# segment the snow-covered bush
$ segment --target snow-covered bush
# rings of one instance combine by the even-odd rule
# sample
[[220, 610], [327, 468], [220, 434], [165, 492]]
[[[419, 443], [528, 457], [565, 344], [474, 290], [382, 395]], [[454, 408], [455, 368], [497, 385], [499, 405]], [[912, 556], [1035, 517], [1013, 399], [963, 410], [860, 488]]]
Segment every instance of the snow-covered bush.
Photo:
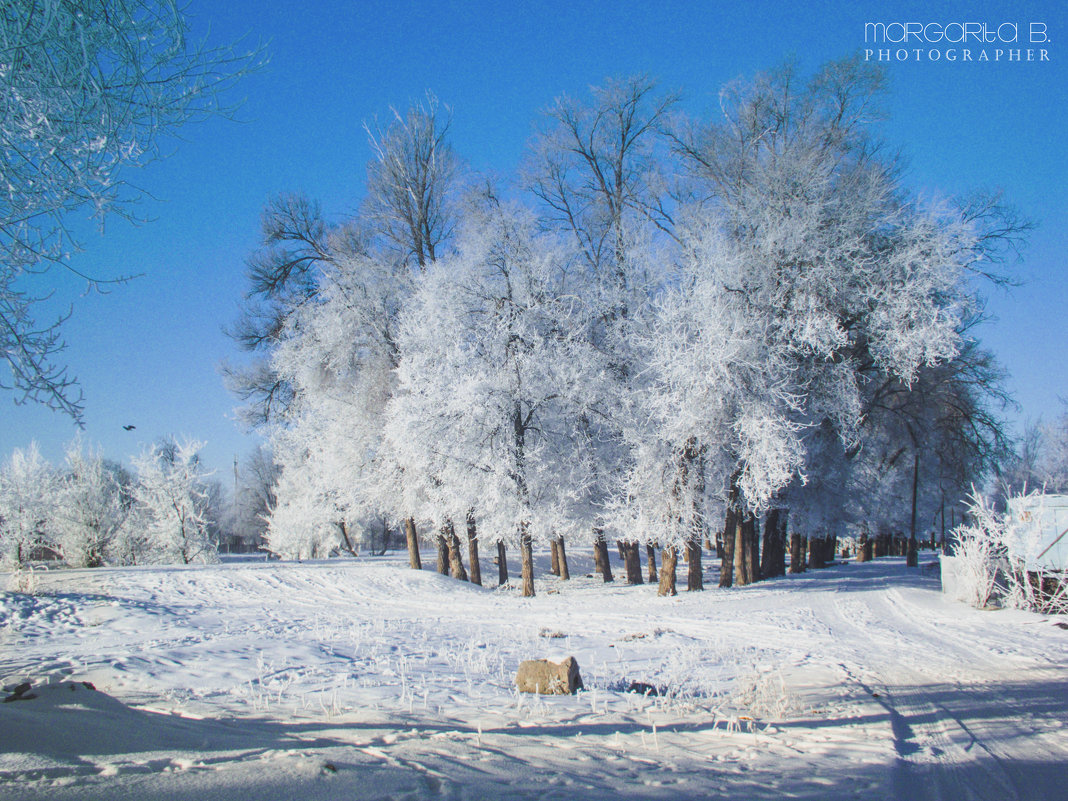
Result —
[[975, 495], [971, 505], [972, 524], [958, 527], [954, 532], [955, 540], [954, 553], [957, 584], [957, 599], [965, 602], [976, 608], [984, 608], [989, 603], [994, 591], [997, 574], [997, 558], [1002, 549], [1001, 542], [1001, 523], [996, 512], [989, 507], [982, 495]]
[[38, 595], [40, 591], [38, 578], [32, 565], [27, 564], [25, 565], [18, 565], [11, 573], [6, 588], [8, 592], [24, 594], [34, 596]]
[[[983, 495], [975, 494], [969, 506], [971, 524], [958, 527], [954, 532], [956, 542], [954, 554], [958, 561], [958, 596], [977, 608], [985, 606], [996, 591], [1007, 606], [1049, 613], [1068, 613], [1068, 587], [1062, 572], [1054, 571], [1037, 559], [1042, 531], [1037, 522], [1041, 515], [1024, 516], [997, 512]], [[1016, 495], [1009, 499], [1010, 510], [1015, 502], [1041, 496]]]
[[269, 551], [284, 559], [325, 558], [339, 542], [338, 515], [308, 478], [307, 473], [298, 469], [287, 468], [282, 472], [276, 488], [277, 502], [270, 512], [267, 522], [266, 544]]

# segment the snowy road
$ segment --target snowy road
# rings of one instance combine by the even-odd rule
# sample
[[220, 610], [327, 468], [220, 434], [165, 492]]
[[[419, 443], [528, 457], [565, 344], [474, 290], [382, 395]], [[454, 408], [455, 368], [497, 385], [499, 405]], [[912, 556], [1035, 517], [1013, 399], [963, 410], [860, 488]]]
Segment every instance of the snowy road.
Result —
[[[976, 611], [941, 597], [933, 564], [910, 572], [898, 558], [843, 565], [729, 591], [714, 589], [660, 600], [651, 586], [604, 585], [580, 574], [590, 566], [575, 559], [571, 583], [540, 578], [535, 599], [461, 584], [426, 571], [413, 574], [394, 560], [297, 564], [236, 563], [207, 568], [155, 568], [49, 572], [40, 579], [41, 595], [0, 594], [0, 671], [5, 686], [31, 680], [38, 698], [0, 705], [0, 799], [197, 798], [285, 799], [682, 798], [1068, 799], [1068, 633], [1058, 620], [1012, 611]], [[560, 699], [519, 696], [511, 689], [515, 668], [523, 658], [570, 655], [577, 657], [588, 692]], [[665, 694], [648, 698], [623, 692], [632, 680], [652, 684]]]

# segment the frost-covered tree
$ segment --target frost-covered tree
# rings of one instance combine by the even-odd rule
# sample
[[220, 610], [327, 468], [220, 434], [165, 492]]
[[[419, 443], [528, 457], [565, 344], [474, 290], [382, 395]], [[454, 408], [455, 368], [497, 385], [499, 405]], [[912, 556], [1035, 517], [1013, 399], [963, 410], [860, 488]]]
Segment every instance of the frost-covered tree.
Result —
[[1036, 485], [1035, 490], [1040, 488], [1049, 493], [1068, 493], [1068, 410], [1065, 410], [1052, 422], [1041, 427], [1042, 448], [1037, 467], [1038, 476], [1041, 481], [1041, 487]]
[[289, 505], [288, 491], [299, 492], [293, 502], [305, 506], [309, 492], [318, 497], [317, 508], [335, 509], [335, 523], [350, 525], [371, 512], [396, 510], [392, 484], [388, 480], [392, 463], [382, 448], [382, 417], [395, 383], [393, 374], [398, 358], [395, 329], [400, 307], [411, 291], [411, 275], [402, 263], [385, 255], [372, 256], [337, 241], [330, 265], [320, 278], [316, 299], [290, 314], [272, 358], [272, 370], [294, 389], [294, 400], [285, 419], [271, 431], [273, 452], [284, 474], [299, 471], [305, 476], [306, 488], [289, 481], [278, 485], [276, 509]]
[[[699, 325], [722, 328], [701, 342], [721, 341], [732, 362], [720, 370], [685, 371], [670, 380], [690, 398], [679, 397], [676, 408], [713, 410], [721, 421], [707, 445], [727, 456], [728, 496], [738, 498], [740, 516], [767, 508], [777, 493], [806, 472], [806, 438], [826, 421], [846, 444], [857, 440], [864, 407], [863, 387], [873, 376], [887, 376], [909, 386], [924, 367], [952, 359], [960, 350], [959, 329], [970, 305], [964, 277], [983, 255], [981, 240], [960, 212], [923, 209], [907, 196], [897, 179], [894, 163], [883, 161], [866, 125], [877, 112], [883, 77], [876, 68], [855, 59], [828, 65], [806, 84], [788, 67], [727, 88], [722, 95], [723, 122], [683, 129], [676, 136], [677, 148], [692, 169], [701, 201], [684, 212], [684, 273], [693, 272], [695, 291], [679, 303], [700, 304], [693, 316]], [[737, 546], [747, 545], [739, 524]]]
[[41, 455], [35, 442], [25, 449], [16, 449], [0, 470], [0, 561], [6, 564], [17, 566], [31, 559], [37, 549], [54, 547], [52, 522], [56, 505], [57, 478], [54, 469]]
[[264, 210], [261, 220], [263, 245], [246, 261], [249, 284], [241, 316], [227, 331], [241, 349], [253, 355], [251, 361], [243, 365], [225, 364], [224, 371], [228, 387], [247, 405], [240, 410], [241, 418], [250, 426], [263, 426], [285, 416], [296, 390], [271, 364], [271, 357], [284, 335], [287, 319], [317, 295], [320, 271], [333, 260], [328, 241], [329, 230], [318, 204], [300, 194], [282, 194], [271, 199]]
[[798, 440], [799, 427], [792, 418], [798, 400], [792, 391], [790, 355], [767, 336], [767, 321], [754, 314], [730, 289], [753, 268], [743, 253], [717, 231], [714, 222], [703, 219], [692, 228], [681, 228], [684, 237], [677, 281], [660, 298], [648, 331], [638, 339], [645, 365], [634, 399], [636, 413], [626, 433], [635, 455], [621, 497], [627, 508], [666, 545], [697, 550], [705, 520], [740, 489], [760, 509], [803, 466], [803, 451]]
[[267, 547], [271, 552], [285, 559], [313, 559], [326, 557], [340, 544], [338, 509], [321, 493], [315, 491], [315, 481], [310, 481], [306, 464], [282, 470], [277, 487], [277, 502], [270, 510], [265, 538]]
[[[674, 221], [669, 210], [665, 142], [661, 132], [679, 96], [660, 91], [650, 78], [634, 76], [591, 87], [588, 98], [559, 97], [547, 111], [540, 130], [531, 145], [523, 176], [538, 201], [543, 224], [563, 234], [573, 244], [579, 266], [585, 271], [582, 296], [592, 312], [584, 334], [592, 347], [604, 357], [599, 381], [589, 381], [571, 412], [582, 432], [581, 462], [587, 470], [587, 509], [602, 508], [600, 516], [589, 516], [597, 565], [606, 582], [612, 579], [603, 529], [618, 518], [608, 512], [627, 458], [622, 433], [628, 415], [622, 407], [629, 385], [640, 369], [632, 349], [633, 329], [671, 260], [662, 250], [670, 244]], [[647, 538], [639, 529], [626, 525], [615, 532], [629, 542], [626, 550], [629, 582], [642, 581], [636, 540]]]
[[256, 446], [241, 463], [236, 480], [236, 496], [234, 500], [230, 529], [235, 541], [242, 549], [255, 550], [263, 543], [269, 512], [277, 503], [276, 491], [281, 469], [268, 447]]
[[[405, 114], [394, 111], [388, 124], [366, 126], [374, 157], [368, 163], [367, 196], [358, 216], [341, 226], [326, 226], [316, 205], [304, 200], [279, 201], [267, 216], [266, 248], [252, 259], [250, 305], [234, 333], [247, 348], [264, 353], [264, 360], [232, 374], [235, 388], [254, 401], [253, 421], [272, 422], [271, 437], [275, 454], [284, 471], [303, 471], [319, 483], [292, 500], [297, 506], [306, 503], [307, 491], [318, 497], [317, 508], [334, 508], [343, 531], [370, 514], [386, 513], [404, 520], [412, 567], [421, 565], [413, 519], [399, 508], [391, 478], [400, 469], [381, 448], [381, 418], [393, 388], [393, 372], [399, 360], [395, 322], [420, 272], [438, 256], [454, 227], [453, 197], [460, 167], [447, 142], [448, 121], [435, 99], [429, 95], [426, 104], [413, 104]], [[288, 508], [285, 492], [298, 486], [287, 481], [275, 507]]]
[[121, 466], [106, 460], [97, 452], [87, 450], [79, 438], [67, 447], [65, 473], [58, 479], [54, 517], [55, 539], [65, 561], [73, 567], [97, 567], [114, 558], [122, 559], [119, 547], [120, 535], [129, 515], [129, 499], [126, 492], [129, 478]]
[[0, 17], [0, 269], [0, 352], [9, 374], [0, 386], [15, 389], [21, 399], [43, 403], [80, 419], [82, 406], [76, 385], [56, 358], [63, 347], [58, 323], [38, 320], [38, 303], [49, 294], [40, 289], [40, 274], [62, 267], [93, 286], [100, 281], [79, 272], [69, 255], [80, 247], [67, 224], [72, 211], [85, 209], [102, 221], [108, 213], [132, 218], [132, 202], [143, 195], [129, 182], [128, 169], [159, 158], [161, 140], [182, 123], [221, 111], [219, 95], [259, 60], [259, 54], [241, 55], [229, 47], [213, 48], [191, 40], [183, 10], [170, 0], [24, 0], [5, 4]]
[[374, 155], [367, 167], [367, 192], [361, 215], [368, 227], [388, 243], [388, 247], [405, 262], [423, 269], [438, 256], [441, 246], [449, 240], [456, 223], [454, 196], [459, 178], [459, 164], [448, 141], [450, 122], [447, 108], [443, 110], [433, 93], [427, 93], [425, 103], [413, 103], [404, 114], [390, 108], [390, 122], [384, 126], [378, 123], [364, 125]]
[[401, 319], [399, 388], [389, 408], [387, 434], [403, 472], [400, 477], [406, 503], [422, 518], [436, 521], [465, 520], [471, 511], [485, 537], [503, 540], [521, 547], [524, 595], [533, 595], [532, 545], [572, 531], [578, 519], [572, 512], [584, 493], [581, 459], [576, 458], [577, 421], [567, 415], [569, 393], [581, 391], [589, 362], [583, 337], [583, 306], [571, 282], [567, 253], [551, 237], [539, 236], [533, 214], [488, 195], [468, 211], [454, 256], [440, 260], [427, 271]]
[[1000, 462], [996, 467], [996, 491], [990, 493], [991, 497], [997, 496], [1002, 502], [1013, 496], [1022, 496], [1035, 491], [1060, 494], [1068, 492], [1068, 401], [1060, 415], [1051, 422], [1039, 420], [1028, 424], [1003, 454]]
[[216, 548], [210, 537], [207, 503], [208, 495], [204, 485], [207, 475], [200, 462], [199, 452], [203, 446], [201, 442], [189, 441], [179, 442], [168, 440], [132, 460], [138, 477], [131, 491], [136, 505], [129, 524], [128, 555], [132, 562], [174, 563], [191, 564], [217, 561]]

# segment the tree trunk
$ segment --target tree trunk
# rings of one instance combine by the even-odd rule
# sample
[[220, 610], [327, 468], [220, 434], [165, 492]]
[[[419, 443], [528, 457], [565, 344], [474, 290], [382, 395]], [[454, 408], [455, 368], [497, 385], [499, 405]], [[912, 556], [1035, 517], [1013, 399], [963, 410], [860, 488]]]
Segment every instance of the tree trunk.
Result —
[[521, 561], [522, 597], [533, 597], [535, 594], [534, 579], [534, 570], [532, 550], [532, 540], [527, 528], [526, 524], [522, 524], [520, 540], [521, 546]]
[[825, 542], [822, 537], [811, 537], [809, 543], [809, 554], [808, 567], [814, 569], [820, 569], [825, 567], [824, 552]]
[[639, 547], [637, 542], [627, 542], [622, 544], [627, 579], [627, 583], [631, 585], [637, 585], [643, 583], [641, 568]]
[[792, 532], [790, 535], [790, 563], [789, 574], [798, 574], [803, 573], [805, 569], [804, 560], [804, 553], [801, 536], [799, 532]]
[[906, 567], [918, 567], [917, 538], [917, 510], [918, 488], [919, 456], [919, 452], [918, 448], [914, 448], [914, 469], [912, 487], [911, 520], [910, 535], [907, 548], [906, 559]]
[[667, 596], [677, 596], [676, 577], [677, 549], [673, 544], [663, 549], [662, 554], [662, 561], [659, 573], [659, 580], [658, 595], [662, 597]]
[[750, 585], [760, 580], [759, 565], [759, 548], [757, 537], [756, 519], [750, 512], [738, 513], [737, 534], [735, 546], [734, 562], [735, 570], [735, 582], [740, 586]]
[[776, 535], [775, 529], [777, 525], [778, 513], [776, 509], [769, 509], [765, 515], [763, 539], [761, 551], [761, 560], [760, 569], [762, 577], [769, 578], [775, 575], [772, 560], [775, 548], [773, 540]]
[[561, 535], [556, 541], [557, 545], [559, 576], [562, 580], [569, 580], [570, 576], [564, 539]]
[[467, 533], [470, 571], [470, 582], [482, 586], [476, 523], [472, 514], [468, 514], [467, 519]]
[[595, 568], [602, 576], [605, 583], [613, 582], [613, 576], [610, 564], [608, 548], [607, 543], [601, 530], [596, 528], [594, 542], [594, 554]]
[[499, 577], [498, 586], [503, 586], [507, 584], [509, 580], [509, 576], [506, 557], [506, 547], [503, 541], [497, 541], [497, 557]]
[[444, 534], [444, 529], [436, 536], [437, 554], [437, 563], [436, 568], [438, 573], [442, 575], [448, 575], [449, 571], [449, 550], [447, 540]]
[[785, 538], [786, 522], [788, 515], [785, 509], [773, 508], [768, 511], [765, 520], [761, 568], [761, 573], [766, 578], [785, 575], [785, 557], [786, 545]]
[[648, 578], [648, 583], [657, 583], [658, 579], [656, 563], [655, 550], [654, 546], [651, 544], [646, 544], [647, 556]]
[[458, 536], [453, 532], [449, 539], [450, 575], [454, 578], [463, 581], [469, 581], [468, 574], [462, 561], [462, 555]]
[[625, 563], [626, 557], [626, 552], [625, 545], [622, 540], [617, 539], [617, 547], [618, 555], [621, 561]]
[[687, 591], [703, 591], [702, 553], [701, 555], [700, 539], [691, 539], [687, 541], [686, 548], [688, 554]]
[[747, 555], [748, 569], [751, 583], [759, 582], [762, 577], [760, 569], [760, 550], [758, 520], [752, 513], [746, 515], [745, 527], [747, 546]]
[[404, 520], [404, 525], [410, 568], [416, 570], [422, 570], [418, 539], [415, 526], [414, 518], [409, 517]]
[[887, 556], [889, 552], [889, 543], [890, 535], [885, 533], [876, 535], [874, 543], [873, 554], [875, 558]]
[[733, 566], [734, 582], [737, 586], [746, 586], [752, 582], [748, 573], [748, 563], [746, 549], [745, 521], [747, 514], [739, 510], [735, 515], [734, 526]]
[[858, 562], [866, 562], [872, 560], [872, 545], [867, 531], [862, 531], [858, 538], [856, 560]]
[[468, 581], [468, 576], [463, 564], [461, 554], [459, 540], [451, 521], [446, 524], [446, 540], [448, 545], [449, 567], [449, 572], [452, 578], [463, 581]]
[[737, 535], [737, 522], [738, 513], [732, 508], [728, 506], [722, 538], [721, 559], [719, 582], [719, 587], [724, 588], [732, 587], [734, 582], [734, 568], [735, 546]]
[[352, 555], [357, 557], [358, 555], [350, 539], [346, 523], [343, 521], [338, 521], [337, 525], [344, 543], [344, 549]]
[[551, 565], [551, 571], [553, 575], [560, 576], [559, 552], [556, 537], [550, 539]]

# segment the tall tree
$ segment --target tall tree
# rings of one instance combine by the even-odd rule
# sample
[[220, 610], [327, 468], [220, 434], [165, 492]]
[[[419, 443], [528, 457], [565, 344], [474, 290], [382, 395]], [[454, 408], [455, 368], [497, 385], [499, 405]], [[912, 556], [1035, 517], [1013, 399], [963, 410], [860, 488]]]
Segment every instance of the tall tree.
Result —
[[[630, 347], [630, 328], [637, 323], [655, 285], [662, 277], [664, 263], [658, 250], [670, 236], [674, 222], [668, 210], [664, 158], [667, 154], [662, 131], [679, 95], [663, 92], [646, 76], [631, 76], [591, 88], [588, 98], [559, 97], [546, 112], [541, 130], [532, 142], [524, 173], [525, 180], [540, 203], [543, 224], [569, 238], [587, 274], [584, 295], [593, 310], [585, 334], [592, 348], [602, 355], [604, 380], [588, 385], [572, 413], [584, 433], [582, 462], [590, 472], [588, 509], [607, 508], [624, 470], [623, 432], [628, 384], [637, 375], [637, 363]], [[593, 539], [597, 564], [606, 582], [612, 577], [603, 529], [610, 520], [606, 513], [590, 516], [590, 528], [584, 535]], [[632, 581], [641, 577], [634, 567], [638, 532], [629, 527], [619, 533], [630, 541]], [[648, 532], [649, 541], [657, 540], [657, 532]]]
[[31, 559], [35, 550], [41, 546], [51, 546], [54, 532], [49, 529], [54, 515], [57, 478], [54, 469], [41, 455], [35, 442], [25, 449], [16, 449], [0, 470], [0, 561], [8, 565], [18, 566]]
[[561, 249], [537, 234], [531, 214], [487, 194], [468, 210], [456, 254], [428, 269], [413, 300], [405, 309], [401, 331], [400, 387], [390, 408], [389, 437], [404, 470], [401, 477], [407, 497], [425, 502], [421, 516], [460, 520], [473, 508], [481, 531], [519, 546], [523, 563], [524, 595], [533, 594], [532, 541], [547, 542], [570, 524], [565, 513], [584, 490], [573, 453], [572, 429], [563, 413], [567, 389], [580, 386], [584, 366], [581, 313]]
[[114, 556], [119, 537], [129, 515], [129, 504], [126, 497], [128, 477], [120, 466], [106, 461], [100, 454], [86, 450], [79, 438], [68, 446], [66, 456], [67, 470], [58, 481], [54, 518], [55, 538], [65, 562], [73, 567], [98, 567]]
[[168, 439], [133, 460], [138, 479], [132, 490], [136, 504], [131, 523], [145, 533], [148, 550], [148, 560], [153, 562], [190, 564], [217, 561], [216, 548], [209, 535], [209, 519], [207, 513], [207, 494], [203, 483], [207, 475], [201, 464], [199, 454], [203, 444], [195, 441], [178, 442]]
[[963, 215], [924, 210], [910, 200], [897, 180], [895, 162], [883, 160], [866, 124], [877, 112], [884, 81], [879, 70], [856, 59], [827, 65], [805, 83], [790, 66], [728, 88], [722, 95], [722, 123], [684, 128], [675, 134], [677, 150], [691, 167], [696, 187], [682, 227], [685, 292], [665, 315], [660, 330], [681, 332], [674, 353], [665, 348], [657, 356], [664, 397], [684, 412], [672, 425], [700, 422], [691, 432], [722, 454], [730, 481], [724, 493], [738, 498], [740, 516], [767, 508], [776, 494], [805, 472], [808, 435], [825, 422], [844, 443], [856, 443], [863, 410], [862, 386], [876, 374], [911, 384], [922, 368], [952, 359], [961, 349], [960, 325], [969, 303], [965, 277], [981, 256], [978, 238]]

